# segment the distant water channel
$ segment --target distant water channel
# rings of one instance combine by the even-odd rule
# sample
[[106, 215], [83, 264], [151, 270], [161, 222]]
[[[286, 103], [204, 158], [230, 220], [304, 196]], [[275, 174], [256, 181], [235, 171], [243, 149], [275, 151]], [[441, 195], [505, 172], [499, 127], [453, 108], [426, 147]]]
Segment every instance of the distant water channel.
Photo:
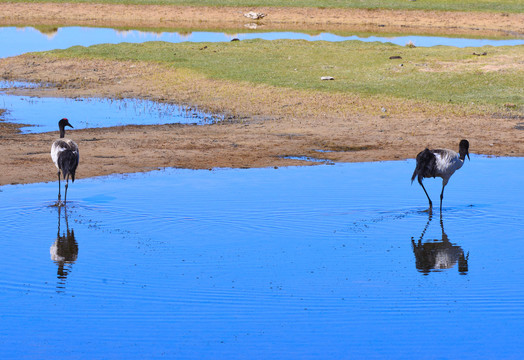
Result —
[[0, 58], [18, 55], [28, 52], [58, 49], [64, 49], [75, 45], [88, 46], [104, 43], [119, 43], [123, 42], [140, 43], [148, 41], [185, 42], [225, 42], [237, 38], [241, 40], [250, 39], [264, 39], [268, 40], [283, 39], [302, 39], [310, 41], [334, 41], [356, 40], [368, 42], [389, 42], [403, 46], [410, 42], [417, 46], [424, 47], [443, 45], [461, 47], [479, 47], [487, 45], [495, 46], [516, 45], [524, 45], [524, 39], [483, 39], [419, 36], [415, 35], [403, 36], [367, 36], [353, 35], [345, 36], [328, 33], [322, 33], [315, 35], [296, 32], [265, 32], [249, 31], [230, 34], [219, 32], [200, 32], [182, 33], [165, 31], [159, 32], [154, 32], [134, 30], [120, 30], [108, 28], [73, 27], [62, 27], [55, 30], [43, 33], [32, 27], [0, 27]]
[[[415, 161], [343, 164], [302, 167], [203, 171], [169, 169], [147, 173], [82, 179], [81, 163], [77, 181], [69, 187], [67, 213], [52, 206], [57, 194], [57, 182], [0, 187], [0, 246], [4, 254], [0, 267], [0, 357], [37, 359], [75, 358], [140, 359], [146, 358], [207, 359], [403, 359], [417, 357], [425, 359], [518, 359], [524, 352], [521, 327], [524, 322], [524, 278], [521, 271], [524, 248], [524, 158], [491, 158], [474, 155], [447, 185], [443, 214], [428, 217], [426, 197], [418, 184], [409, 184]], [[437, 203], [441, 181], [426, 179], [427, 190]]]

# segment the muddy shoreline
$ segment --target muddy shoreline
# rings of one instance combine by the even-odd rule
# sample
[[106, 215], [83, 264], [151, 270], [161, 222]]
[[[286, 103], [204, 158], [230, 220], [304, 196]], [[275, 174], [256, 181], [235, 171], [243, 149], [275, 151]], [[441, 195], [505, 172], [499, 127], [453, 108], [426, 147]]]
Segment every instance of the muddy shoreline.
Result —
[[[166, 125], [130, 126], [69, 131], [67, 135], [80, 145], [81, 160], [77, 176], [83, 178], [118, 173], [141, 172], [166, 167], [205, 169], [220, 167], [242, 168], [299, 165], [315, 165], [319, 163], [285, 158], [305, 156], [337, 162], [356, 162], [411, 159], [426, 146], [456, 149], [461, 138], [470, 139], [472, 153], [505, 156], [524, 156], [524, 132], [517, 127], [523, 121], [510, 114], [466, 114], [457, 109], [424, 103], [395, 100], [361, 98], [356, 95], [312, 92], [275, 88], [264, 85], [241, 84], [204, 78], [191, 82], [180, 73], [159, 64], [97, 60], [78, 61], [37, 55], [27, 54], [0, 61], [0, 73], [3, 78], [60, 84], [60, 86], [21, 90], [17, 94], [35, 96], [133, 98], [149, 99], [194, 106], [205, 111], [223, 114], [229, 119], [222, 123], [210, 125]], [[59, 133], [18, 134], [14, 125], [5, 124], [0, 133], [4, 156], [0, 158], [0, 184], [27, 183], [56, 180], [56, 171], [49, 155], [50, 146]], [[382, 106], [387, 107], [387, 114], [380, 110]], [[68, 114], [57, 114], [57, 120]]]

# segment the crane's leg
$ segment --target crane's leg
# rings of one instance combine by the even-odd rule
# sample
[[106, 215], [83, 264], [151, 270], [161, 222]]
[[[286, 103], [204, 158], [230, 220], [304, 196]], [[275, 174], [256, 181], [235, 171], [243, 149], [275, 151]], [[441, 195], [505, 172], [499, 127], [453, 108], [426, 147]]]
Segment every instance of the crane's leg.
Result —
[[418, 243], [415, 243], [414, 237], [411, 237], [412, 243], [412, 247], [414, 251], [418, 248], [422, 246], [422, 241], [425, 234], [432, 220], [432, 212], [429, 212], [428, 220], [418, 240]]
[[61, 212], [61, 208], [59, 205], [58, 210], [58, 225], [57, 236], [57, 240], [60, 236], [60, 224]]
[[65, 192], [64, 205], [66, 205], [67, 199], [68, 182], [69, 178], [69, 173], [68, 175], [67, 173], [66, 178]]
[[419, 239], [419, 243], [421, 243], [426, 232], [432, 220], [432, 213], [429, 213], [428, 220], [423, 230]]
[[432, 202], [423, 184], [421, 180], [419, 180], [419, 183], [423, 189], [428, 199], [429, 203], [429, 208], [431, 211], [432, 207]]
[[64, 213], [66, 225], [66, 230], [69, 235], [68, 217], [67, 212], [67, 207], [64, 208]]
[[443, 199], [444, 189], [447, 184], [449, 179], [443, 179], [442, 188], [442, 190], [440, 196], [440, 212], [442, 212], [442, 203]]
[[60, 171], [59, 169], [57, 173], [58, 177], [59, 188], [58, 199], [58, 205], [60, 205], [61, 197], [61, 192], [60, 177]]

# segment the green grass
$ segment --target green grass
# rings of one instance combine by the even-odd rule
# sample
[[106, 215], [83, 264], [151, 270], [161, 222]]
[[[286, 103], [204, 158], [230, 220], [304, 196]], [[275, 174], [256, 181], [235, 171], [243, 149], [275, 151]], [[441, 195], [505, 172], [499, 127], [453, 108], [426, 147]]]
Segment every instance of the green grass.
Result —
[[[59, 57], [86, 58], [160, 62], [176, 68], [188, 69], [210, 78], [262, 84], [293, 89], [349, 93], [361, 95], [383, 95], [407, 99], [469, 105], [493, 105], [500, 107], [510, 102], [521, 108], [524, 104], [524, 68], [521, 62], [524, 46], [503, 47], [459, 48], [442, 46], [427, 48], [411, 48], [389, 44], [350, 41], [334, 43], [326, 42], [310, 42], [299, 40], [248, 40], [239, 42], [221, 43], [181, 43], [151, 42], [140, 44], [125, 43], [116, 45], [109, 44], [97, 45], [86, 48], [80, 46], [43, 53]], [[321, 81], [320, 76], [333, 76], [335, 81]], [[487, 56], [473, 56], [473, 52], [481, 53], [487, 51]], [[394, 55], [402, 56], [400, 60], [388, 59]]]
[[421, 0], [414, 1], [406, 0], [98, 0], [94, 1], [86, 0], [51, 0], [47, 1], [41, 0], [0, 0], [0, 2], [36, 2], [75, 3], [87, 2], [92, 3], [133, 4], [174, 5], [191, 6], [243, 6], [252, 7], [271, 6], [294, 7], [339, 8], [389, 9], [404, 10], [428, 10], [451, 11], [472, 11], [505, 12], [520, 13], [524, 12], [524, 6], [522, 0]]

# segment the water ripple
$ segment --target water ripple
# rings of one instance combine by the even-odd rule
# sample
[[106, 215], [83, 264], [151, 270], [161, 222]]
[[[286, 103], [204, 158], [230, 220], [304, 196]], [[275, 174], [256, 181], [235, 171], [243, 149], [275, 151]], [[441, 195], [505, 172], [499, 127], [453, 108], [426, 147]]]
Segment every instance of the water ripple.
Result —
[[[197, 171], [176, 169], [140, 174], [81, 179], [69, 188], [67, 208], [53, 206], [57, 183], [5, 186], [0, 191], [0, 245], [6, 255], [0, 265], [0, 292], [3, 302], [0, 335], [11, 350], [29, 349], [34, 358], [53, 357], [57, 352], [97, 358], [114, 353], [115, 343], [136, 351], [118, 352], [128, 358], [147, 357], [160, 348], [174, 357], [193, 358], [179, 350], [192, 343], [200, 358], [233, 357], [240, 352], [255, 358], [270, 358], [273, 354], [264, 349], [277, 347], [290, 357], [311, 358], [320, 351], [342, 359], [350, 350], [360, 358], [372, 358], [378, 353], [354, 344], [380, 343], [382, 359], [420, 351], [417, 343], [439, 354], [443, 347], [462, 358], [477, 358], [487, 353], [516, 357], [524, 350], [519, 339], [524, 313], [524, 282], [521, 275], [522, 225], [524, 218], [522, 203], [523, 159], [495, 159], [472, 156], [471, 166], [461, 169], [448, 186], [442, 214], [424, 212], [427, 201], [421, 189], [408, 183], [415, 161], [268, 169]], [[440, 182], [427, 180], [428, 193], [439, 195]], [[513, 176], [504, 180], [504, 186], [492, 186], [509, 167]], [[27, 334], [39, 334], [31, 342], [40, 354], [32, 353]], [[76, 335], [63, 342], [57, 335], [65, 331]], [[5, 358], [16, 357], [14, 353], [0, 349]]]

